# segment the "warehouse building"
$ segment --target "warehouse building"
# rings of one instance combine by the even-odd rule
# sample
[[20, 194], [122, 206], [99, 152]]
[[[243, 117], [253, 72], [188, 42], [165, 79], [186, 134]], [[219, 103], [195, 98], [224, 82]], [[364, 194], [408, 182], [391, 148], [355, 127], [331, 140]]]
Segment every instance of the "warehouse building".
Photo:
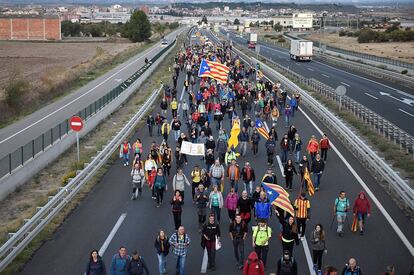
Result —
[[61, 40], [61, 21], [58, 15], [11, 15], [7, 16], [3, 15], [0, 15], [0, 40]]

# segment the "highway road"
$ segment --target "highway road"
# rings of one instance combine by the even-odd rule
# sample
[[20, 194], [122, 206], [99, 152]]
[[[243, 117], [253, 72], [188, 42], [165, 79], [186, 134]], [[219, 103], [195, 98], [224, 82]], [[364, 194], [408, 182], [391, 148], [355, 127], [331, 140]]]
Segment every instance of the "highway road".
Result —
[[[145, 57], [149, 59], [156, 55], [164, 46], [159, 42], [150, 48], [136, 55], [108, 72], [65, 97], [54, 102], [25, 117], [17, 122], [4, 128], [0, 129], [0, 159], [4, 156], [25, 145], [32, 140], [41, 135], [78, 112], [118, 85], [129, 77], [145, 64]], [[170, 44], [182, 30], [181, 28], [165, 36]]]
[[[304, 243], [309, 244], [309, 233], [315, 224], [322, 223], [326, 228], [328, 253], [324, 257], [324, 264], [331, 264], [341, 269], [349, 257], [356, 257], [364, 274], [380, 274], [389, 263], [396, 266], [398, 274], [407, 274], [413, 263], [413, 256], [407, 247], [411, 247], [414, 242], [414, 228], [412, 223], [363, 167], [317, 119], [305, 110], [295, 114], [293, 121], [305, 144], [312, 134], [320, 136], [319, 130], [327, 133], [337, 151], [330, 150], [320, 189], [311, 199], [312, 215], [307, 228], [307, 240], [294, 248], [294, 256], [299, 266], [299, 274], [309, 274], [309, 251]], [[157, 209], [148, 189], [144, 189], [143, 197], [135, 201], [130, 201], [131, 183], [129, 175], [131, 167], [124, 167], [118, 159], [108, 170], [101, 180], [79, 206], [56, 232], [52, 240], [46, 242], [35, 254], [21, 273], [26, 275], [47, 274], [58, 274], [62, 275], [83, 274], [91, 250], [95, 248], [104, 250], [103, 258], [108, 269], [111, 257], [121, 245], [126, 245], [130, 253], [137, 248], [148, 264], [152, 275], [157, 273], [157, 261], [153, 244], [158, 230], [163, 227], [170, 235], [174, 228], [170, 205], [166, 203]], [[345, 190], [352, 204], [356, 196], [363, 189], [362, 184], [375, 194], [376, 204], [370, 196], [373, 214], [367, 222], [364, 236], [351, 233], [347, 228], [342, 238], [336, 235], [334, 228], [330, 228], [334, 200], [340, 190]], [[200, 246], [200, 237], [197, 231], [197, 216], [195, 208], [191, 203], [190, 190], [187, 186], [183, 213], [183, 223], [192, 241], [186, 263], [186, 274], [198, 274], [201, 267], [203, 252]], [[227, 233], [228, 224], [227, 213], [223, 209], [221, 226], [223, 247], [217, 254], [217, 271], [207, 273], [217, 274], [242, 274], [236, 268], [231, 243]], [[279, 226], [274, 216], [269, 223], [274, 232], [271, 240], [266, 274], [276, 271], [276, 263], [282, 252], [281, 244], [277, 237], [279, 230]], [[259, 179], [265, 173], [266, 167], [265, 149], [263, 139], [259, 146], [259, 157], [253, 157], [250, 149], [245, 157], [238, 160], [241, 166], [246, 160], [251, 163]], [[145, 153], [152, 141], [161, 142], [161, 137], [150, 137], [146, 128], [142, 127], [134, 135], [131, 142], [138, 137], [143, 141]], [[189, 164], [183, 169], [187, 177], [196, 163], [203, 165], [199, 157], [189, 157]], [[167, 268], [168, 274], [174, 274], [175, 262], [173, 256], [169, 254]], [[179, 79], [179, 100], [187, 97], [182, 89], [184, 78], [183, 73]], [[294, 190], [291, 195], [292, 200], [298, 195], [299, 181], [297, 176], [294, 180]], [[283, 182], [280, 168], [277, 162], [273, 169], [279, 181]], [[251, 249], [251, 231], [245, 245], [246, 255]], [[279, 123], [277, 130], [279, 137], [287, 130]], [[408, 239], [404, 244], [395, 229], [399, 230]], [[172, 194], [170, 181], [166, 197], [171, 198]], [[385, 209], [392, 219], [386, 218], [380, 209]], [[169, 144], [174, 144], [172, 132], [169, 138]], [[229, 131], [229, 123], [226, 118], [224, 125]], [[225, 190], [230, 190], [227, 180]], [[157, 105], [153, 113], [160, 110]]]
[[[346, 86], [348, 96], [367, 107], [396, 125], [408, 133], [414, 136], [414, 127], [412, 127], [414, 120], [414, 90], [392, 83], [381, 81], [377, 79], [359, 75], [323, 63], [317, 60], [310, 62], [297, 62], [290, 59], [288, 50], [276, 47], [276, 46], [260, 42], [260, 54], [288, 68], [297, 73], [309, 78], [313, 78], [334, 88], [340, 85]], [[247, 47], [247, 40], [231, 32], [228, 32], [231, 40], [243, 46]], [[220, 29], [223, 36], [227, 33], [224, 29]]]

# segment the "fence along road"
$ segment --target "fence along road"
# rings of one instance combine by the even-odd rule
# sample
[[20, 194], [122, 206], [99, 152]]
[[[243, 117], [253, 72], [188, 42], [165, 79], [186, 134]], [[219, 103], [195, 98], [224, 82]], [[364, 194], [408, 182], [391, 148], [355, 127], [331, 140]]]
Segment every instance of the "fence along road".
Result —
[[[0, 130], [0, 179], [6, 175], [12, 173], [16, 168], [20, 167], [60, 139], [69, 132], [69, 127], [68, 120], [71, 116], [76, 114], [85, 119], [97, 112], [121, 93], [143, 73], [148, 66], [152, 64], [169, 46], [164, 46], [159, 42], [154, 46], [117, 67], [108, 73], [84, 86], [84, 87], [62, 99], [45, 107], [14, 124]], [[177, 30], [166, 36], [170, 45], [181, 30]], [[151, 61], [148, 65], [144, 63], [145, 56]]]
[[[298, 62], [290, 60], [289, 53], [286, 49], [281, 49], [265, 43], [259, 42], [260, 48], [260, 54], [269, 60], [279, 64], [285, 68], [306, 78], [312, 78], [329, 86], [335, 89], [337, 86], [346, 84], [347, 88], [347, 96], [376, 113], [403, 131], [410, 135], [414, 135], [414, 128], [412, 125], [414, 114], [414, 90], [408, 88], [384, 81], [381, 82], [348, 72], [317, 61], [307, 62]], [[230, 32], [229, 35], [232, 40], [244, 47], [248, 46], [246, 40]], [[221, 33], [226, 35], [226, 31], [221, 28]]]

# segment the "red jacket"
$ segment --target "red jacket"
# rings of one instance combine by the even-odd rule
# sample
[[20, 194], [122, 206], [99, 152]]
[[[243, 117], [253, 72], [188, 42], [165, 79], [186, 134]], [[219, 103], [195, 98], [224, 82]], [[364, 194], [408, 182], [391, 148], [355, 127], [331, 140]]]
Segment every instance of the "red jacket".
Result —
[[320, 141], [320, 148], [323, 149], [329, 149], [330, 147], [329, 139], [327, 138], [322, 138]]
[[[366, 195], [363, 191], [361, 191], [356, 199], [354, 203], [353, 209], [353, 213], [358, 213], [367, 214], [367, 213], [371, 214], [371, 206], [369, 201]], [[364, 195], [364, 199], [361, 199], [360, 196], [362, 194]]]
[[264, 266], [262, 261], [258, 259], [257, 253], [253, 251], [254, 252], [251, 252], [246, 261], [243, 268], [243, 275], [265, 275]]

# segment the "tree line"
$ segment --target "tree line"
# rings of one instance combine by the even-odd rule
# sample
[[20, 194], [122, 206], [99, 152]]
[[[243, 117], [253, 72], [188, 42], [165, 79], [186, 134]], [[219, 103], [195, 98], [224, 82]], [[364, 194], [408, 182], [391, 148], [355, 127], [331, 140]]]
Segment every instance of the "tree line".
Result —
[[383, 42], [405, 42], [414, 41], [414, 31], [409, 28], [402, 30], [398, 27], [400, 26], [396, 24], [383, 31], [375, 31], [371, 29], [363, 29], [355, 32], [347, 31], [343, 30], [339, 32], [339, 36], [357, 37], [357, 41], [360, 43]]
[[131, 16], [130, 20], [125, 23], [111, 23], [107, 21], [96, 23], [83, 23], [67, 21], [62, 21], [61, 30], [63, 36], [70, 37], [92, 36], [93, 37], [109, 37], [117, 35], [129, 39], [133, 42], [142, 42], [149, 39], [153, 31], [154, 32], [163, 35], [167, 29], [175, 29], [179, 27], [179, 22], [161, 24], [163, 23], [158, 22], [151, 24], [145, 12], [136, 9]]

